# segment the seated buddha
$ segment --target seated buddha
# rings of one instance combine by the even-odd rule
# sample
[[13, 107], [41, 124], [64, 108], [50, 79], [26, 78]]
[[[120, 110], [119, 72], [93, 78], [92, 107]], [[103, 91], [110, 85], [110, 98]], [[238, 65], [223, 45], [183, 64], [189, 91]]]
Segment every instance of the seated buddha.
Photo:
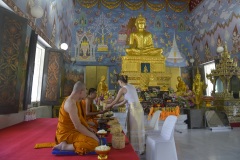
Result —
[[176, 86], [177, 89], [176, 94], [179, 96], [183, 96], [186, 91], [186, 84], [185, 83], [180, 76], [177, 77], [178, 83]]
[[100, 96], [105, 96], [108, 92], [108, 87], [106, 83], [105, 82], [106, 78], [103, 74], [103, 76], [101, 76], [101, 79], [99, 83], [98, 84], [97, 91], [97, 95]]
[[153, 40], [152, 35], [151, 33], [145, 30], [146, 23], [146, 19], [140, 14], [137, 18], [135, 24], [137, 31], [130, 34], [129, 47], [130, 45], [130, 47], [126, 49], [127, 56], [128, 55], [139, 56], [143, 55], [144, 56], [155, 56], [159, 55], [159, 56], [163, 53], [163, 49], [161, 48], [154, 48]]
[[158, 86], [156, 77], [152, 74], [151, 74], [149, 78], [149, 86]]

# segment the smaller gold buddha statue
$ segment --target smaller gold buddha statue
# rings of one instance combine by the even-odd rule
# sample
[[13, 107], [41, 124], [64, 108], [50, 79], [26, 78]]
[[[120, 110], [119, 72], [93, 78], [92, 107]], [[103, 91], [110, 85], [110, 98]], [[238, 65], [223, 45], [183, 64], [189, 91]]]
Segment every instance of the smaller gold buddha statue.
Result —
[[185, 92], [186, 94], [186, 84], [185, 83], [180, 76], [177, 77], [178, 83], [176, 86], [177, 90], [176, 93], [178, 96], [182, 96]]
[[158, 56], [162, 55], [163, 51], [163, 49], [161, 48], [154, 48], [154, 45], [152, 35], [151, 33], [145, 30], [146, 24], [146, 19], [140, 14], [136, 19], [135, 24], [137, 31], [130, 34], [130, 38], [129, 43], [130, 48], [127, 48], [126, 51], [127, 55], [142, 56], [140, 55], [151, 56]]
[[158, 86], [157, 83], [156, 77], [152, 74], [151, 74], [149, 78], [149, 86]]
[[202, 103], [203, 92], [207, 87], [207, 85], [202, 81], [201, 80], [201, 76], [197, 67], [197, 73], [193, 81], [193, 86], [192, 90], [195, 96], [195, 100], [194, 104], [195, 103], [197, 108], [199, 109], [199, 108]]
[[97, 91], [97, 95], [100, 96], [104, 96], [108, 94], [108, 87], [105, 81], [106, 79], [107, 78], [103, 75], [104, 76], [101, 76], [100, 82], [98, 84]]

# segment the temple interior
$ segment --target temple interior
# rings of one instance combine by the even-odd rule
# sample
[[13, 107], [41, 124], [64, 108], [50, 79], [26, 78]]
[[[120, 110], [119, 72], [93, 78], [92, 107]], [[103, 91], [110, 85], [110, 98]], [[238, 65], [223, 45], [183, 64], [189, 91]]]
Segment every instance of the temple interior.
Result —
[[[240, 152], [236, 151], [240, 148], [239, 130], [240, 124], [240, 38], [240, 0], [234, 0], [160, 0], [67, 0], [27, 0], [23, 1], [13, 0], [0, 0], [0, 123], [0, 131], [9, 127], [29, 120], [30, 116], [37, 118], [58, 118], [61, 105], [65, 98], [71, 94], [74, 84], [79, 81], [85, 84], [87, 89], [95, 88], [97, 95], [94, 101], [94, 111], [105, 110], [109, 99], [115, 99], [121, 87], [118, 81], [120, 76], [127, 76], [127, 81], [135, 87], [139, 101], [143, 109], [145, 128], [152, 121], [156, 111], [160, 111], [154, 130], [161, 130], [167, 117], [176, 115], [177, 119], [174, 129], [176, 157], [172, 159], [186, 160], [199, 159], [234, 160], [240, 158]], [[127, 109], [124, 104], [111, 110], [121, 125], [122, 129], [126, 134]], [[139, 159], [144, 160], [155, 159], [148, 154], [153, 154], [148, 147], [151, 135], [146, 135], [146, 151], [142, 154], [138, 154]], [[234, 146], [230, 147], [233, 141]]]

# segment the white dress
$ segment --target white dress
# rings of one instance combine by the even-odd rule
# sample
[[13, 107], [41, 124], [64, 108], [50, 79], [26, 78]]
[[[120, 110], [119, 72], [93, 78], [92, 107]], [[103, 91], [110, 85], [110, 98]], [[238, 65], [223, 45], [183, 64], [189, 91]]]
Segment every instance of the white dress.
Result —
[[129, 106], [128, 109], [127, 120], [127, 135], [129, 139], [132, 146], [133, 146], [134, 150], [140, 153], [140, 154], [144, 152], [145, 140], [144, 118], [144, 114], [143, 109], [139, 101], [138, 95], [137, 94], [136, 89], [133, 85], [129, 84], [125, 85], [127, 86], [122, 86], [127, 89], [127, 93], [124, 96], [124, 98], [127, 102]]

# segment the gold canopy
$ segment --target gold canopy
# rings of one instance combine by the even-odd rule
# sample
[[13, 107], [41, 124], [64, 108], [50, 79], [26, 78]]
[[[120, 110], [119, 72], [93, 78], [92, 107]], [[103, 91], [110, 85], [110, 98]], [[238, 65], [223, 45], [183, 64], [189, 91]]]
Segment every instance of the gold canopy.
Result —
[[145, 11], [147, 7], [154, 11], [160, 11], [165, 8], [166, 8], [167, 11], [168, 9], [169, 8], [176, 12], [181, 12], [188, 8], [190, 1], [191, 0], [180, 0], [182, 1], [176, 0], [170, 0], [172, 1], [166, 0], [162, 2], [154, 3], [144, 0], [137, 2], [129, 2], [129, 0], [114, 0], [116, 1], [110, 0], [78, 0], [79, 4], [87, 8], [91, 8], [97, 5], [98, 5], [99, 9], [101, 5], [109, 9], [114, 9], [120, 6], [123, 10], [125, 6], [126, 7], [132, 10], [137, 10], [142, 8], [143, 7]]

